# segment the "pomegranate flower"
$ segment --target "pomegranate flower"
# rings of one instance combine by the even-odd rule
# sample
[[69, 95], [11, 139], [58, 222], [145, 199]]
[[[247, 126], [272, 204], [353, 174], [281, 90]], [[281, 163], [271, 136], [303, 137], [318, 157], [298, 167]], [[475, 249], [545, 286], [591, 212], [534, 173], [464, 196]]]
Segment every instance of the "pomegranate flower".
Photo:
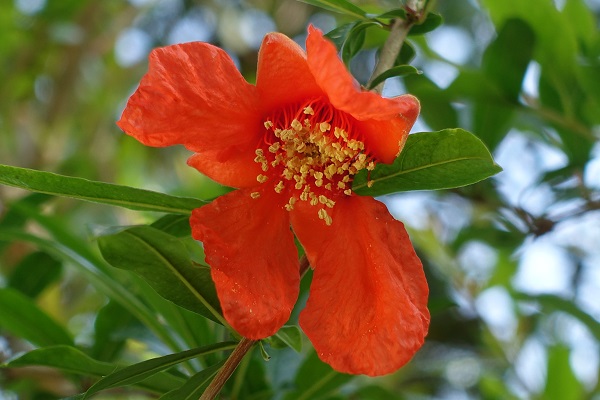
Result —
[[320, 358], [342, 373], [385, 375], [404, 365], [422, 345], [429, 325], [429, 313], [426, 307], [428, 290], [422, 267], [402, 223], [394, 219], [381, 202], [354, 194], [351, 188], [353, 178], [360, 170], [372, 170], [377, 162], [390, 163], [398, 155], [419, 112], [419, 101], [409, 94], [390, 99], [362, 90], [338, 58], [335, 47], [315, 28], [309, 27], [305, 52], [284, 34], [267, 34], [259, 51], [256, 86], [247, 83], [224, 51], [207, 43], [188, 43], [156, 49], [150, 55], [149, 70], [128, 102], [118, 126], [145, 145], [158, 146], [181, 144], [194, 153], [187, 163], [221, 184], [239, 188], [192, 212], [190, 221], [194, 238], [202, 241], [225, 318], [243, 336], [257, 340], [274, 334], [289, 318], [299, 293], [299, 262], [293, 234], [299, 239], [315, 272], [308, 301], [300, 316], [300, 325], [313, 344]]

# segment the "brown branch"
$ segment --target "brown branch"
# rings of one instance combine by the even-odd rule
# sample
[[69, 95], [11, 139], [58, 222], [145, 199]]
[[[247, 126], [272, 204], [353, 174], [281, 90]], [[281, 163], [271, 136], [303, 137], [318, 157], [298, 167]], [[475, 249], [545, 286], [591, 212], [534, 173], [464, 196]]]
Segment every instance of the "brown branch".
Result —
[[[244, 357], [258, 341], [245, 338], [242, 338], [223, 366], [218, 372], [209, 385], [203, 393], [199, 400], [211, 400], [215, 399], [227, 381], [236, 369]], [[301, 256], [299, 270], [301, 278], [305, 275], [310, 266], [306, 256]]]
[[203, 393], [199, 400], [214, 400], [218, 394], [244, 357], [254, 345], [257, 341], [245, 338], [242, 338], [223, 366], [218, 372], [209, 385]]

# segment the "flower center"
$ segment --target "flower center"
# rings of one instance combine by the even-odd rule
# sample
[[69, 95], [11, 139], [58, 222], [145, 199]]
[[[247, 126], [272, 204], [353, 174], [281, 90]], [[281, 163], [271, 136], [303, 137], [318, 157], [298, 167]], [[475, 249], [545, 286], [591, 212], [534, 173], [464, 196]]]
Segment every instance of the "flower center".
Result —
[[[317, 215], [329, 226], [333, 222], [327, 211], [334, 207], [336, 197], [352, 194], [351, 187], [353, 176], [363, 169], [373, 170], [375, 163], [365, 151], [365, 144], [357, 138], [348, 117], [344, 114], [335, 110], [327, 103], [315, 101], [304, 106], [287, 111], [266, 120], [264, 124], [265, 128], [264, 145], [257, 149], [255, 161], [260, 164], [264, 173], [257, 176], [257, 181], [262, 184], [270, 182], [276, 192], [290, 196], [285, 208], [290, 212], [297, 201], [305, 201], [314, 206], [321, 205]], [[255, 192], [250, 195], [254, 198], [259, 197], [259, 192]]]

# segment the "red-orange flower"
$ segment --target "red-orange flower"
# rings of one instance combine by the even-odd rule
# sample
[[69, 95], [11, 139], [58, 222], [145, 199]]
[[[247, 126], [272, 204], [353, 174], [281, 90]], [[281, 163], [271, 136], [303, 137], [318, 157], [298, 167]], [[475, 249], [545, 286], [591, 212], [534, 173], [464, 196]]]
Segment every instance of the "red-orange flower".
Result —
[[307, 305], [300, 316], [300, 324], [321, 358], [339, 371], [357, 374], [379, 375], [392, 372], [407, 362], [423, 343], [429, 324], [427, 304], [428, 289], [422, 268], [402, 223], [394, 219], [379, 201], [353, 194], [351, 187], [354, 174], [363, 169], [371, 170], [377, 162], [391, 163], [402, 148], [419, 111], [419, 102], [410, 94], [390, 99], [362, 90], [338, 58], [335, 47], [311, 26], [306, 43], [307, 53], [283, 34], [271, 33], [264, 38], [259, 54], [256, 86], [247, 84], [225, 52], [207, 43], [188, 43], [157, 49], [151, 53], [149, 70], [130, 99], [118, 125], [127, 133], [150, 147], [181, 144], [195, 153], [187, 163], [221, 184], [239, 188], [194, 211], [190, 220], [194, 239], [202, 241], [226, 320], [242, 335], [255, 340], [272, 335], [288, 320], [299, 291], [299, 266], [294, 234], [302, 244], [315, 271]]

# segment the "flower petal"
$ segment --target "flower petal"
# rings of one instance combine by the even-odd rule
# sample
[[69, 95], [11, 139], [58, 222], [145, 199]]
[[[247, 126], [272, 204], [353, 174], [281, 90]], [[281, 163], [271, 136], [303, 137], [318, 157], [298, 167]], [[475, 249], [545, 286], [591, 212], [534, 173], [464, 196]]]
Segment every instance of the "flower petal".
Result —
[[[293, 236], [290, 230], [288, 212], [283, 209], [280, 197], [271, 189], [254, 188], [237, 190], [218, 198], [211, 203], [193, 211], [190, 221], [194, 238], [203, 242], [206, 256], [225, 318], [237, 332], [250, 339], [260, 339], [274, 334], [288, 319], [298, 296], [299, 286], [299, 262]], [[250, 195], [253, 190], [260, 192], [260, 197], [254, 200]]]
[[419, 101], [412, 95], [404, 95], [393, 98], [384, 98], [373, 92], [363, 91], [358, 83], [351, 75], [338, 57], [336, 48], [332, 43], [323, 38], [322, 32], [310, 25], [306, 44], [308, 55], [308, 62], [310, 69], [318, 84], [326, 93], [334, 107], [351, 115], [358, 121], [364, 135], [363, 139], [371, 153], [383, 162], [391, 163], [400, 150], [399, 143], [403, 144], [420, 111]]
[[299, 45], [285, 35], [278, 33], [270, 33], [265, 36], [258, 54], [257, 87], [260, 94], [263, 110], [267, 113], [280, 106], [302, 102], [312, 98], [323, 96], [323, 92], [317, 84], [308, 66], [305, 53]]
[[238, 188], [257, 186], [257, 175], [263, 173], [259, 164], [254, 161], [255, 154], [253, 152], [243, 151], [241, 152], [231, 149], [223, 151], [202, 151], [191, 156], [188, 160], [188, 165], [192, 166], [205, 175], [223, 185]]
[[258, 99], [255, 87], [247, 83], [236, 68], [229, 56], [221, 49], [206, 43], [192, 42], [159, 48], [152, 51], [149, 58], [149, 71], [142, 79], [138, 88], [129, 100], [118, 125], [127, 133], [147, 145], [159, 147], [181, 144], [194, 151], [225, 149], [231, 147], [254, 150], [262, 130], [262, 125], [257, 110]]
[[352, 196], [337, 202], [333, 209], [331, 226], [327, 226], [315, 216], [315, 209], [303, 202], [299, 203], [291, 214], [294, 231], [306, 250], [307, 257], [315, 270], [307, 306], [300, 316], [300, 325], [313, 344], [321, 359], [340, 372], [375, 376], [393, 372], [409, 361], [423, 343], [429, 324], [427, 305], [428, 289], [421, 263], [416, 255], [402, 223], [393, 219], [383, 204], [369, 197]]
[[376, 157], [378, 161], [385, 163], [392, 163], [403, 148], [410, 131], [419, 113], [419, 103], [417, 99], [410, 95], [404, 95], [391, 99], [408, 105], [406, 113], [399, 113], [395, 117], [385, 120], [378, 120], [356, 121], [355, 126], [358, 131], [362, 133], [365, 144], [370, 155]]

